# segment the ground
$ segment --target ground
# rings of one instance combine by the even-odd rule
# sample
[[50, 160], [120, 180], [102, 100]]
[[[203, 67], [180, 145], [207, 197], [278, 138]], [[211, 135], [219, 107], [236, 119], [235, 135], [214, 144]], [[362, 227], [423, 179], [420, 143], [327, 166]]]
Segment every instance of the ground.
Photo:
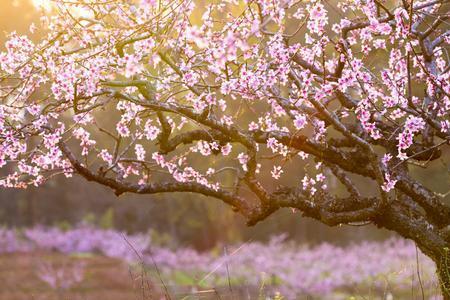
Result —
[[[170, 294], [169, 300], [208, 300], [217, 299], [221, 300], [242, 299], [268, 299], [261, 287], [250, 287], [234, 286], [230, 289], [226, 283], [221, 288], [195, 287], [182, 285], [181, 280], [176, 287], [165, 282], [163, 286], [155, 270], [145, 273], [140, 265], [130, 266], [124, 261], [95, 254], [69, 255], [53, 252], [32, 252], [30, 253], [17, 253], [0, 255], [0, 300], [123, 300], [131, 300], [164, 299], [165, 284]], [[415, 290], [411, 295], [411, 288], [407, 286], [395, 290], [394, 295], [390, 296], [386, 289], [378, 289], [371, 286], [357, 286], [339, 291], [328, 299], [364, 300], [387, 299], [422, 299], [420, 291]], [[55, 289], [45, 282], [44, 274], [54, 278], [64, 273], [68, 274], [69, 282], [79, 265], [83, 265], [83, 274], [80, 282], [74, 284], [66, 289]], [[427, 287], [425, 299], [440, 299], [431, 297], [430, 294], [438, 295], [438, 289]], [[47, 266], [47, 271], [43, 272], [43, 266]], [[306, 296], [300, 299], [314, 299]]]
[[[133, 281], [130, 274], [129, 269], [126, 264], [118, 260], [101, 256], [71, 257], [60, 254], [52, 253], [37, 253], [19, 254], [16, 253], [0, 256], [0, 300], [22, 300], [26, 299], [47, 300], [59, 299], [60, 295], [65, 299], [83, 299], [87, 300], [94, 299], [126, 300], [135, 298], [136, 290], [133, 286]], [[41, 264], [52, 264], [55, 270], [75, 261], [85, 263], [85, 277], [83, 281], [75, 285], [67, 292], [62, 296], [40, 279], [38, 273]]]
[[[110, 300], [151, 299], [164, 299], [163, 287], [160, 282], [152, 283], [152, 280], [158, 280], [154, 274], [144, 276], [146, 280], [142, 281], [142, 269], [138, 266], [131, 267], [123, 261], [98, 255], [66, 255], [58, 253], [42, 252], [32, 253], [14, 253], [0, 256], [0, 300], [58, 300], [62, 299], [79, 300], [93, 300], [106, 299]], [[64, 291], [59, 291], [43, 281], [39, 275], [43, 265], [51, 265], [54, 275], [60, 270], [66, 270], [69, 274], [76, 264], [81, 264], [85, 265], [83, 280]], [[169, 288], [172, 299], [233, 299], [242, 296], [242, 291], [235, 290], [232, 295], [227, 291], [204, 288], [197, 290], [185, 287]]]

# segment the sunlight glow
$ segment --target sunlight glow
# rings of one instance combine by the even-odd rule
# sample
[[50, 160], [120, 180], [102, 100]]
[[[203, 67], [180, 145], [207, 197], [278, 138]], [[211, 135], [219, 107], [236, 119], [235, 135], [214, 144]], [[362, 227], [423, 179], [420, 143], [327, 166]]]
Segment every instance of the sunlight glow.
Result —
[[[32, 4], [38, 9], [42, 9], [47, 12], [50, 12], [57, 7], [56, 1], [52, 0], [31, 0]], [[70, 6], [70, 13], [74, 15], [74, 16], [83, 17], [91, 17], [91, 12], [86, 9], [79, 7]]]
[[43, 9], [47, 11], [50, 11], [53, 5], [51, 0], [31, 0], [34, 6], [38, 8]]

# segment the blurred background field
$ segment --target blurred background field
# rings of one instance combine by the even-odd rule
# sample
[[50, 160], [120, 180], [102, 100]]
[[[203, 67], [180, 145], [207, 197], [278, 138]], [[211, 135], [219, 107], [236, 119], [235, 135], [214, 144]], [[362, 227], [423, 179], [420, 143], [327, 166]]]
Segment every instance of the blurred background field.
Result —
[[116, 230], [97, 228], [89, 224], [81, 224], [75, 227], [63, 229], [39, 227], [24, 229], [1, 229], [0, 234], [0, 299], [312, 299], [385, 299], [438, 299], [439, 290], [432, 262], [418, 251], [413, 243], [393, 238], [380, 242], [361, 242], [342, 247], [324, 243], [313, 246], [302, 245], [288, 240], [283, 236], [278, 236], [265, 243], [250, 241], [233, 245], [218, 245], [207, 251], [198, 251], [188, 247], [171, 247], [157, 239], [154, 233], [127, 234]]

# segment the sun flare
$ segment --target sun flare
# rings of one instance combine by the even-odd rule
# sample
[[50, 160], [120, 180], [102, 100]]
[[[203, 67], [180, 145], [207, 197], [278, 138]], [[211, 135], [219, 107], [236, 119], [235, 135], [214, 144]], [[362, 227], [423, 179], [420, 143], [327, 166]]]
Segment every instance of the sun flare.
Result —
[[46, 11], [50, 11], [53, 5], [51, 0], [31, 0], [32, 3], [35, 7], [46, 10]]
[[[58, 1], [52, 0], [31, 0], [31, 2], [37, 9], [41, 9], [47, 12], [51, 12], [55, 10], [62, 7], [58, 3]], [[91, 17], [91, 13], [88, 9], [77, 6], [71, 5], [64, 5], [64, 10], [70, 11], [71, 14], [75, 16], [84, 17]]]

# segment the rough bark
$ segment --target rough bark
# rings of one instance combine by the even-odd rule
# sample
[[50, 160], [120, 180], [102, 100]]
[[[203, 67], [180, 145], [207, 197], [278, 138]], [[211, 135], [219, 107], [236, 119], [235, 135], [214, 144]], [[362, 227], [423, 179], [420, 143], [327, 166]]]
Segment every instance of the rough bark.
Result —
[[439, 278], [440, 286], [442, 294], [444, 298], [444, 300], [450, 300], [450, 251], [448, 247], [442, 251], [442, 255], [441, 257], [437, 259], [436, 263], [437, 267], [437, 274]]

